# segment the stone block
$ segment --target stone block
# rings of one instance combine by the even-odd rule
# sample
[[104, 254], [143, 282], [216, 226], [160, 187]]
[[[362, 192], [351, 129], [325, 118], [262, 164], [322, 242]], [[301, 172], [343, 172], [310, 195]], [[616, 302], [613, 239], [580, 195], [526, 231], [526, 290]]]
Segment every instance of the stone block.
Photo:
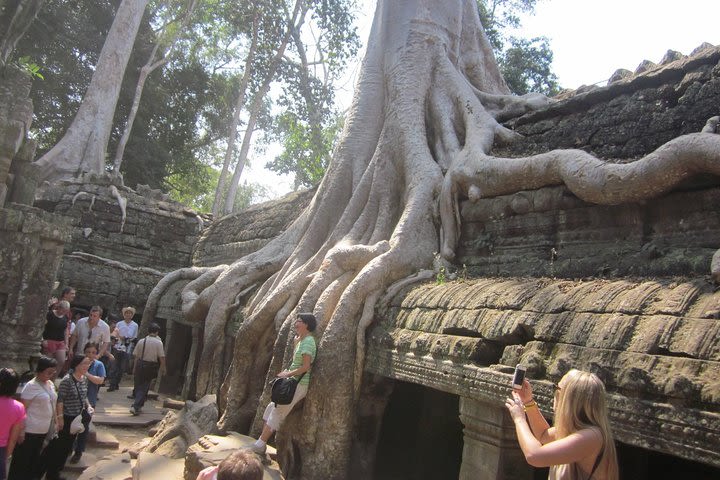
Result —
[[138, 457], [137, 462], [133, 469], [132, 480], [153, 480], [157, 479], [170, 480], [179, 480], [183, 478], [184, 464], [184, 459], [170, 459], [162, 455], [146, 452], [142, 452]]
[[133, 478], [131, 459], [128, 453], [116, 454], [101, 460], [90, 466], [78, 477], [78, 480], [129, 480]]

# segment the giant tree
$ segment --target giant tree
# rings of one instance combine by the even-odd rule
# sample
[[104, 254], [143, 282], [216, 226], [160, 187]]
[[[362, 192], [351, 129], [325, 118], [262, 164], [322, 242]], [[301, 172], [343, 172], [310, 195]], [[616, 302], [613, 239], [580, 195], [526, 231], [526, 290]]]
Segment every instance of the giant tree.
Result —
[[115, 109], [126, 67], [131, 54], [135, 38], [148, 0], [122, 0], [117, 10], [114, 20], [102, 49], [89, 86], [77, 113], [66, 133], [52, 149], [36, 161], [42, 179], [51, 181], [77, 177], [84, 173], [101, 173], [105, 171], [105, 154], [111, 131]]
[[[597, 203], [621, 203], [662, 193], [693, 171], [720, 172], [720, 135], [701, 133], [680, 137], [645, 158], [626, 164], [606, 164], [579, 150], [560, 150], [528, 158], [504, 159], [491, 156], [494, 141], [511, 142], [515, 136], [498, 121], [547, 103], [543, 96], [510, 96], [480, 23], [474, 0], [379, 0], [354, 100], [338, 148], [311, 204], [286, 231], [258, 251], [223, 267], [181, 269], [166, 276], [151, 294], [151, 304], [173, 280], [190, 280], [181, 293], [185, 318], [204, 325], [204, 345], [196, 381], [197, 394], [220, 392], [221, 428], [247, 431], [258, 414], [259, 399], [267, 400], [267, 380], [289, 362], [293, 312], [313, 311], [320, 320], [316, 334], [319, 346], [310, 388], [300, 414], [283, 429], [279, 442], [283, 470], [297, 472], [298, 478], [347, 479], [353, 425], [364, 362], [365, 330], [373, 318], [376, 301], [391, 284], [430, 266], [437, 251], [451, 260], [458, 235], [458, 200], [511, 193], [522, 189], [565, 183], [577, 196]], [[247, 303], [235, 341], [231, 369], [222, 376], [222, 341], [227, 321], [237, 310], [241, 298], [254, 288], [254, 294]]]

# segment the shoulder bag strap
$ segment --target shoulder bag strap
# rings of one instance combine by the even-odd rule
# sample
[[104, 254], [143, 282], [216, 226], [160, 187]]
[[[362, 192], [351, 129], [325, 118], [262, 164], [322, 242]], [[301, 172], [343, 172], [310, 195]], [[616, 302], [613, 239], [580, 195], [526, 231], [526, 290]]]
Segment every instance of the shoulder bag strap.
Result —
[[142, 340], [143, 342], [143, 346], [142, 351], [139, 358], [142, 361], [144, 361], [144, 355], [145, 349], [147, 342], [147, 336]]
[[71, 377], [75, 386], [78, 396], [78, 398], [82, 406], [82, 411], [86, 410], [86, 405], [82, 398], [81, 394], [79, 390], [78, 383], [75, 379], [74, 375], [72, 374], [71, 373]]
[[602, 459], [604, 452], [604, 446], [603, 448], [596, 458], [592, 469], [588, 478], [588, 480], [592, 480], [591, 479], [593, 475], [600, 463]]

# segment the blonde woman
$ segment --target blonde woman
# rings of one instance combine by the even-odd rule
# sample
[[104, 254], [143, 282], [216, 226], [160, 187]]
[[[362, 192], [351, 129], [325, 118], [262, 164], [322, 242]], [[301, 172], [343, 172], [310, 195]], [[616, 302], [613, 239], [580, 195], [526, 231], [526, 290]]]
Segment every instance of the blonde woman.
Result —
[[506, 404], [515, 424], [518, 441], [528, 463], [535, 467], [550, 467], [549, 480], [617, 480], [619, 475], [615, 448], [609, 423], [603, 382], [594, 374], [573, 369], [564, 376], [556, 386], [553, 406], [555, 414], [554, 426], [550, 427], [533, 399], [531, 384], [525, 379], [521, 390], [513, 390], [513, 398], [508, 398]]

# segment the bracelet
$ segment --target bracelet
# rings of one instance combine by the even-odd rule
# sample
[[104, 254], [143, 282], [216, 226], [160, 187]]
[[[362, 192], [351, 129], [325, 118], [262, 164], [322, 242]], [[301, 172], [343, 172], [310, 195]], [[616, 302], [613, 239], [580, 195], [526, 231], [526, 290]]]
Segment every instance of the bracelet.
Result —
[[531, 408], [538, 408], [537, 403], [534, 401], [536, 400], [533, 400], [529, 402], [524, 404], [524, 411], [526, 412]]

